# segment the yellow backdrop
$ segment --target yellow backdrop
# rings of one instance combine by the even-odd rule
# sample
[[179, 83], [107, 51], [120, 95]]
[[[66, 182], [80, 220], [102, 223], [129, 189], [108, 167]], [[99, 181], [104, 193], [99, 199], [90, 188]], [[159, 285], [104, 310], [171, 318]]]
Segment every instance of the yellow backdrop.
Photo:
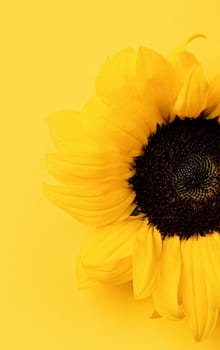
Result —
[[210, 77], [220, 71], [220, 56], [219, 33], [220, 4], [219, 0], [199, 1], [188, 0], [182, 1], [115, 0], [107, 1], [46, 0], [8, 1], [1, 5], [0, 16], [1, 35], [0, 80], [2, 87], [0, 101], [1, 113], [0, 136], [1, 168], [0, 172], [1, 226], [1, 268], [0, 349], [26, 350], [113, 349], [117, 350], [168, 349], [220, 349], [220, 322], [214, 333], [206, 342], [199, 344], [195, 343], [184, 320], [176, 323], [159, 319], [146, 320], [143, 303], [134, 302], [127, 288], [100, 288], [80, 293], [75, 284], [74, 267], [77, 252], [81, 243], [89, 233], [88, 229], [48, 202], [42, 194], [42, 182], [47, 179], [44, 163], [44, 154], [52, 149], [51, 143], [44, 119], [50, 113], [65, 108], [79, 108], [94, 91], [94, 80], [100, 65], [111, 54], [124, 47], [144, 45], [166, 53], [183, 40], [196, 33], [203, 33], [209, 36], [207, 40], [199, 39], [189, 46], [201, 57]]

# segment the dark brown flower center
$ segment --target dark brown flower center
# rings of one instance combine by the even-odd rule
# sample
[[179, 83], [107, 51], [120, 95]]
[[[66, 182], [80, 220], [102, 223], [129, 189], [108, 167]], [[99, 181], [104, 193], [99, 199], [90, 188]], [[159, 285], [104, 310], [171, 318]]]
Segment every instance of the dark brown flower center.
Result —
[[207, 120], [202, 116], [193, 119], [189, 118], [181, 119], [178, 117], [171, 123], [160, 126], [158, 125], [155, 133], [149, 137], [147, 146], [143, 147], [142, 154], [134, 159], [132, 166], [135, 170], [134, 176], [129, 179], [129, 183], [136, 194], [135, 201], [137, 205], [136, 211], [133, 215], [140, 212], [160, 231], [163, 237], [178, 235], [181, 238], [187, 239], [193, 235], [199, 235], [203, 236], [214, 231], [220, 231], [220, 126], [217, 119]]
[[172, 185], [177, 195], [181, 198], [190, 200], [201, 201], [206, 201], [214, 196], [218, 191], [218, 166], [214, 159], [205, 154], [205, 156], [193, 154], [188, 156], [180, 162], [174, 167], [171, 174], [172, 178]]

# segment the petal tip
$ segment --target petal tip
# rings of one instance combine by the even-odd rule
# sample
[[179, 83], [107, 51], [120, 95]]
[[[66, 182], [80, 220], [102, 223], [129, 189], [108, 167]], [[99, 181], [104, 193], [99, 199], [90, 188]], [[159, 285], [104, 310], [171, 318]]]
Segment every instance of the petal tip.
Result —
[[191, 36], [185, 41], [186, 45], [193, 41], [194, 40], [198, 38], [208, 39], [206, 38], [208, 38], [206, 35], [202, 33], [197, 33], [199, 34], [195, 34]]

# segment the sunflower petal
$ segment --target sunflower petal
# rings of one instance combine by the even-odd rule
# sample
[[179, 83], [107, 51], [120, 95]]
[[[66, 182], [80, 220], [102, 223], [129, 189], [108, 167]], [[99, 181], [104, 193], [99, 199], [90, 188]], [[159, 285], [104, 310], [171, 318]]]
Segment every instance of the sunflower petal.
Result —
[[208, 115], [208, 118], [212, 118], [218, 116], [220, 116], [220, 98], [219, 100], [220, 92], [220, 75], [218, 75], [209, 85], [208, 91], [207, 94], [207, 102], [206, 115]]
[[182, 241], [181, 246], [182, 250], [183, 268], [181, 282], [180, 292], [183, 304], [184, 311], [187, 317], [195, 339], [198, 341], [206, 338], [211, 333], [215, 326], [217, 321], [218, 313], [216, 306], [214, 297], [208, 277], [204, 266], [206, 262], [203, 261], [201, 241], [208, 238], [206, 237], [201, 237], [197, 238], [191, 238], [186, 241]]
[[86, 189], [90, 189], [96, 183], [91, 181], [91, 183], [86, 187], [81, 184], [82, 193], [78, 195], [79, 187], [77, 190], [77, 185], [72, 187], [70, 186], [61, 186], [45, 185], [44, 187], [45, 193], [49, 200], [83, 223], [93, 226], [101, 226], [126, 219], [132, 212], [135, 208], [135, 204], [133, 204], [135, 194], [128, 188], [122, 188], [108, 192], [95, 195], [94, 194], [95, 187], [93, 187], [93, 194], [87, 194]]
[[130, 169], [130, 165], [133, 159], [122, 155], [116, 150], [97, 152], [92, 151], [88, 152], [64, 152], [48, 154], [46, 158], [46, 161], [49, 172], [59, 180], [64, 183], [69, 183], [73, 185], [78, 181], [86, 180], [88, 184], [89, 179], [98, 180], [102, 183], [106, 181], [120, 181], [129, 179], [133, 174], [133, 170]]
[[101, 283], [113, 284], [117, 285], [118, 284], [122, 284], [126, 283], [131, 280], [132, 276], [132, 261], [130, 257], [128, 258], [124, 258], [119, 261], [106, 264], [103, 266], [92, 267], [88, 266], [84, 266], [85, 269], [89, 277], [98, 281]]
[[159, 232], [154, 228], [148, 226], [145, 220], [137, 235], [137, 239], [133, 257], [133, 285], [134, 297], [137, 299], [142, 299], [150, 296], [155, 289], [155, 285], [158, 267], [158, 261], [160, 256], [162, 244], [161, 236]]
[[178, 51], [180, 52], [176, 52], [174, 56], [173, 54], [169, 59], [177, 73], [179, 78], [181, 81], [183, 83], [188, 73], [193, 66], [199, 65], [199, 62], [193, 54], [187, 51]]
[[199, 65], [199, 62], [195, 56], [195, 55], [190, 52], [189, 53], [186, 49], [189, 43], [194, 40], [198, 38], [206, 38], [206, 36], [202, 34], [196, 34], [198, 35], [194, 35], [182, 43], [176, 48], [168, 55], [168, 59], [174, 67], [177, 73], [179, 78], [182, 82], [185, 80], [186, 76], [191, 68], [196, 65]]
[[84, 245], [81, 249], [78, 261], [78, 268], [79, 280], [81, 280], [82, 269], [92, 279], [104, 283], [112, 283], [117, 284], [129, 281], [132, 277], [132, 262], [131, 257], [133, 252], [133, 248], [135, 240], [135, 235], [142, 223], [141, 220], [126, 220], [121, 223], [105, 226], [105, 228], [97, 228], [92, 236]]
[[165, 119], [169, 118], [170, 112], [177, 95], [179, 88], [179, 83], [176, 72], [170, 63], [158, 53], [150, 49], [145, 48], [141, 47], [138, 54], [137, 63], [137, 87], [142, 101], [145, 101], [145, 105], [157, 106], [159, 113], [150, 115], [147, 117], [154, 120], [155, 125]]
[[158, 286], [153, 295], [154, 304], [156, 309], [161, 315], [170, 319], [178, 319], [183, 317], [183, 313], [181, 308], [179, 304], [179, 284], [181, 272], [181, 260], [180, 241], [178, 236], [168, 238], [163, 241], [163, 246], [161, 255], [157, 281]]
[[82, 109], [81, 114], [81, 118], [82, 130], [86, 138], [90, 140], [102, 149], [106, 147], [112, 147], [112, 139], [109, 134], [106, 121], [104, 120], [107, 118], [109, 111], [107, 106], [96, 96], [92, 96]]
[[70, 110], [63, 110], [65, 111], [60, 111], [49, 116], [46, 121], [49, 127], [52, 139], [58, 151], [61, 152], [70, 151], [78, 149], [90, 149], [91, 151], [92, 145], [88, 139], [84, 137], [82, 121], [81, 120], [81, 116], [79, 112]]
[[133, 203], [135, 194], [129, 186], [127, 179], [133, 174], [133, 170], [129, 169], [130, 165], [126, 156], [122, 156], [119, 152], [115, 151], [101, 152], [78, 152], [49, 154], [47, 158], [47, 163], [50, 173], [66, 186], [61, 186], [45, 185], [45, 192], [48, 198], [54, 203], [68, 212], [80, 221], [92, 225], [104, 225], [116, 221], [125, 219], [131, 214], [135, 207]]
[[[99, 114], [99, 118], [93, 118], [92, 127], [94, 130], [93, 135], [103, 134], [104, 144], [109, 141], [117, 146], [121, 150], [126, 153], [132, 153], [134, 156], [140, 154], [143, 144], [145, 144], [151, 131], [146, 120], [147, 116], [151, 118], [153, 114], [151, 104], [143, 104], [138, 95], [136, 87], [136, 64], [137, 56], [134, 50], [130, 48], [117, 53], [113, 58], [109, 59], [105, 65], [101, 68], [100, 73], [96, 81], [96, 91], [97, 95], [95, 99], [100, 99], [109, 112], [105, 113]], [[91, 118], [92, 113], [88, 112], [91, 106], [90, 102], [84, 112]]]
[[109, 106], [114, 105], [124, 105], [130, 100], [133, 95], [133, 91], [135, 75], [136, 55], [135, 51], [131, 48], [127, 48], [114, 55], [111, 59], [108, 59], [106, 63], [101, 67], [99, 74], [96, 80], [96, 92], [103, 102]]
[[[81, 262], [79, 261], [76, 265], [76, 276], [77, 282], [79, 289], [87, 289], [95, 286], [99, 284], [99, 282], [93, 279], [88, 275], [86, 271], [81, 264]], [[79, 255], [77, 260], [81, 260]]]
[[126, 105], [124, 107], [116, 106], [109, 108], [101, 101], [99, 97], [95, 96], [88, 101], [82, 111], [82, 119], [83, 129], [87, 138], [99, 146], [100, 149], [104, 149], [109, 148], [113, 145], [126, 154], [131, 153], [129, 154], [135, 155], [139, 154], [144, 142], [146, 142], [149, 132], [147, 124], [144, 122], [140, 104], [137, 98], [133, 98], [127, 101]]
[[180, 91], [174, 106], [174, 114], [182, 118], [187, 117], [198, 117], [202, 111], [206, 108], [207, 104], [207, 88], [208, 86], [202, 69], [200, 65], [196, 66], [193, 66], [189, 72], [185, 81]]
[[215, 298], [215, 302], [219, 310], [220, 310], [220, 273], [219, 275], [220, 267], [220, 258], [219, 254], [220, 248], [220, 234], [216, 232], [214, 232], [209, 236], [207, 240], [203, 240], [203, 252], [205, 264], [204, 265], [207, 271], [207, 275], [210, 281], [211, 287], [213, 291]]

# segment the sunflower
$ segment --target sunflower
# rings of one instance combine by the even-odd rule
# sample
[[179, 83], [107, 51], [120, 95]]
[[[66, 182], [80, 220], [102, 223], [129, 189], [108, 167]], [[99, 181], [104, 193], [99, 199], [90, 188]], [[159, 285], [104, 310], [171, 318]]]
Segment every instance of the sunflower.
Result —
[[152, 307], [150, 316], [158, 315], [173, 320], [177, 320], [186, 317], [195, 339], [200, 340], [206, 338], [215, 327], [220, 307], [220, 131], [219, 123], [220, 107], [220, 76], [208, 83], [201, 65], [195, 56], [186, 49], [187, 45], [196, 35], [178, 47], [166, 58], [149, 48], [141, 47], [138, 52], [130, 48], [121, 51], [107, 61], [101, 68], [96, 81], [96, 93], [80, 111], [61, 111], [49, 117], [48, 122], [57, 151], [47, 156], [48, 171], [63, 185], [46, 185], [45, 190], [48, 198], [80, 221], [93, 227], [94, 232], [89, 240], [83, 246], [79, 254], [77, 266], [77, 276], [80, 288], [85, 288], [98, 284], [120, 284], [132, 281], [134, 298], [147, 300]]

